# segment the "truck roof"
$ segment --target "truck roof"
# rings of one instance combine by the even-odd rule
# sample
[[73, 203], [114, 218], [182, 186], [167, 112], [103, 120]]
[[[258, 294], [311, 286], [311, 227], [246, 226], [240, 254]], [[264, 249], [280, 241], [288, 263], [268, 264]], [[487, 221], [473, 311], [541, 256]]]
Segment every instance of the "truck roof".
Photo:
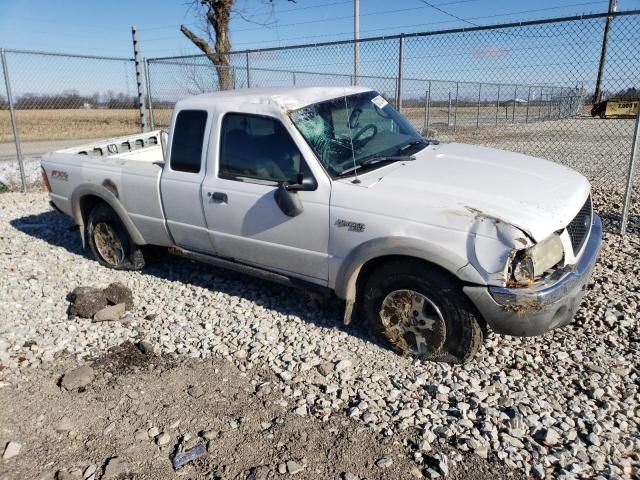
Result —
[[239, 89], [213, 92], [194, 96], [178, 101], [175, 108], [202, 108], [208, 104], [223, 102], [244, 103], [272, 103], [288, 110], [294, 110], [312, 104], [348, 95], [370, 91], [371, 88], [359, 86], [316, 86], [314, 87], [279, 87]]

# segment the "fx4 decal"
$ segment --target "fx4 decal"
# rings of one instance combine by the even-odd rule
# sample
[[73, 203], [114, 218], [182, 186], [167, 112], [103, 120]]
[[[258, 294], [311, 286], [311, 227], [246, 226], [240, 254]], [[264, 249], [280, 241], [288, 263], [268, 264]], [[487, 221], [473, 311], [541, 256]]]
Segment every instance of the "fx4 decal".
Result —
[[65, 171], [56, 170], [52, 170], [51, 175], [52, 179], [63, 181], [68, 181], [68, 173]]

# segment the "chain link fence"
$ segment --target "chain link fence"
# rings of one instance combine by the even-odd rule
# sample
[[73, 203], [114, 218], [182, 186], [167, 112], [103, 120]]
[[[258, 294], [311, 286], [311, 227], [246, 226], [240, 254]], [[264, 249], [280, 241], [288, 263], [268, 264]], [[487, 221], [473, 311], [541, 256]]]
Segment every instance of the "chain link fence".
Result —
[[[24, 184], [33, 185], [40, 176], [38, 165], [39, 156], [48, 151], [64, 148], [91, 139], [95, 139], [132, 133], [140, 130], [140, 123], [134, 61], [127, 58], [105, 57], [12, 50], [1, 50], [3, 73], [0, 86], [0, 187], [6, 189], [21, 189], [23, 185], [16, 159], [21, 152], [23, 158], [25, 174]], [[13, 110], [19, 142], [15, 142], [11, 114]]]
[[[229, 68], [223, 75], [231, 78], [234, 88], [282, 86], [343, 85], [365, 85], [378, 91], [429, 139], [484, 145], [543, 157], [581, 171], [592, 182], [597, 208], [608, 217], [610, 229], [621, 230], [626, 205], [631, 228], [640, 229], [640, 197], [634, 192], [627, 203], [625, 193], [628, 186], [640, 187], [639, 173], [630, 176], [635, 119], [630, 116], [611, 118], [592, 117], [591, 110], [607, 14], [447, 30], [361, 40], [357, 43], [344, 41], [227, 53]], [[4, 54], [22, 152], [27, 158], [71, 144], [76, 139], [99, 138], [130, 133], [142, 129], [137, 104], [146, 102], [152, 127], [167, 128], [174, 103], [187, 96], [219, 90], [218, 68], [204, 55], [147, 59], [145, 65], [146, 99], [137, 99], [134, 59], [54, 54], [6, 50]], [[601, 87], [603, 99], [637, 99], [640, 95], [640, 64], [636, 56], [640, 48], [640, 11], [613, 13]], [[6, 84], [0, 82], [0, 182], [3, 165], [17, 163]], [[356, 48], [360, 61], [355, 65]]]
[[[357, 45], [348, 41], [228, 53], [231, 73], [236, 88], [252, 87], [322, 85], [365, 85], [378, 91], [407, 117], [426, 137], [442, 141], [478, 144], [543, 157], [578, 170], [592, 182], [597, 209], [606, 216], [610, 229], [621, 230], [627, 185], [640, 186], [639, 173], [629, 177], [635, 117], [598, 119], [590, 114], [598, 71], [607, 14], [585, 16], [460, 29], [360, 40]], [[206, 55], [148, 59], [149, 95], [156, 127], [168, 127], [171, 109], [175, 102], [186, 96], [219, 89], [216, 69]], [[640, 94], [640, 65], [636, 54], [640, 49], [640, 11], [612, 14], [602, 86], [603, 98], [638, 98]], [[639, 228], [640, 198], [636, 192], [628, 203], [630, 225]], [[354, 48], [359, 48], [360, 64], [354, 65]]]

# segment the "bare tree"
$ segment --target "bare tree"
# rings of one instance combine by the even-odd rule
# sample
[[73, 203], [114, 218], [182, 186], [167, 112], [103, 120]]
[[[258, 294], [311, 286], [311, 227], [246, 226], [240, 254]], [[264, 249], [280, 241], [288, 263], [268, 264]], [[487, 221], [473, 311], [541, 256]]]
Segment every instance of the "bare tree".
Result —
[[[205, 18], [203, 30], [208, 40], [195, 34], [185, 25], [181, 25], [180, 31], [205, 54], [214, 65], [216, 69], [220, 90], [234, 89], [235, 85], [233, 70], [228, 53], [231, 49], [231, 43], [229, 33], [229, 26], [232, 13], [238, 13], [243, 19], [266, 26], [267, 23], [251, 20], [240, 11], [233, 11], [235, 0], [195, 0], [194, 4], [198, 11], [198, 15]], [[266, 4], [273, 5], [274, 0], [262, 0]], [[295, 4], [297, 0], [286, 0]]]
[[[225, 54], [231, 50], [231, 44], [229, 36], [229, 23], [234, 0], [202, 0], [201, 3], [205, 8], [205, 12], [208, 26], [213, 28], [215, 36], [215, 47], [211, 48], [210, 44], [207, 41], [193, 33], [186, 25], [181, 25], [181, 32], [195, 44], [202, 52], [206, 54], [216, 68], [221, 90], [233, 89], [234, 85], [229, 56]], [[210, 38], [211, 37], [209, 28], [206, 28]]]

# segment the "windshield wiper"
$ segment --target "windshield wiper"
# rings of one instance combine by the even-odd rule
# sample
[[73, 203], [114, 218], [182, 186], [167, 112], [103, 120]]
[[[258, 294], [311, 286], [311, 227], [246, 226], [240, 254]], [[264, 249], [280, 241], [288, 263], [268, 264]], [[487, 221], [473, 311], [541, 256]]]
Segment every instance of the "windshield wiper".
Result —
[[415, 146], [419, 145], [423, 145], [424, 147], [428, 146], [429, 142], [425, 140], [421, 139], [419, 140], [414, 140], [403, 146], [398, 149], [398, 152], [403, 152], [408, 149]]
[[398, 156], [378, 156], [370, 158], [365, 160], [359, 164], [347, 169], [343, 171], [336, 176], [343, 177], [348, 175], [352, 173], [365, 167], [371, 166], [382, 163], [389, 163], [403, 161], [411, 161], [415, 160], [415, 156], [403, 155]]

